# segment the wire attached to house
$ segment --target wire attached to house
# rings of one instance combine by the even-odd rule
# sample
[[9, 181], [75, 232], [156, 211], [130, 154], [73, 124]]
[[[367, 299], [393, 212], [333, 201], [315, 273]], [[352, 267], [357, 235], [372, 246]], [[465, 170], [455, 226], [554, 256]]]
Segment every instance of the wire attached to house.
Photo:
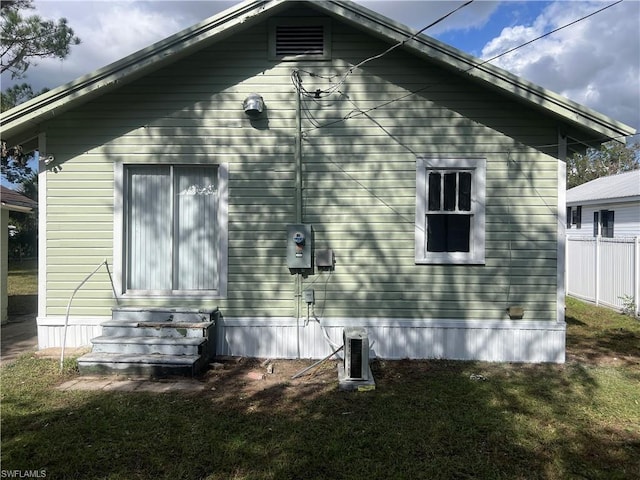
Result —
[[319, 89], [311, 91], [303, 87], [303, 83], [300, 77], [300, 72], [305, 73], [312, 77], [325, 79], [330, 81], [338, 75], [324, 76], [303, 70], [294, 70], [292, 73], [292, 82], [299, 93], [309, 98], [320, 99], [328, 96], [336, 92], [346, 81], [349, 76], [356, 70], [365, 64], [374, 60], [381, 58], [396, 49], [404, 45], [417, 37], [430, 28], [442, 22], [450, 16], [474, 2], [474, 0], [469, 0], [436, 20], [405, 39], [400, 41], [378, 54], [371, 56], [348, 68], [338, 82], [325, 90]]
[[[472, 66], [460, 72], [461, 74], [465, 74], [503, 56], [533, 43], [557, 32], [591, 17], [604, 11], [622, 2], [624, 0], [617, 0], [617, 1], [566, 24], [510, 49]], [[352, 111], [340, 119], [329, 122], [309, 129], [303, 132], [304, 133], [314, 130], [327, 127], [348, 120], [348, 119], [364, 115], [372, 111], [388, 106], [392, 104], [428, 90], [434, 87], [444, 84], [444, 80], [424, 86], [419, 89], [389, 100], [370, 108], [356, 112]]]

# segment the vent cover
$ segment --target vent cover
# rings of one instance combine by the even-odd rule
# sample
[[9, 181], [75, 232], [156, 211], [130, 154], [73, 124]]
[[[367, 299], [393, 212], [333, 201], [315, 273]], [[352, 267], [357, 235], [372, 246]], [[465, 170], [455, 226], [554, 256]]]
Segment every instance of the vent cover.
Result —
[[269, 29], [269, 58], [280, 60], [295, 60], [303, 58], [319, 59], [321, 60], [330, 59], [330, 40], [331, 22], [325, 18], [278, 18], [270, 20]]
[[278, 25], [276, 28], [276, 56], [305, 55], [320, 56], [324, 55], [324, 29], [322, 25], [294, 26], [296, 25]]
[[344, 358], [344, 371], [346, 380], [367, 380], [369, 369], [369, 344], [367, 332], [362, 328], [345, 328], [343, 332]]

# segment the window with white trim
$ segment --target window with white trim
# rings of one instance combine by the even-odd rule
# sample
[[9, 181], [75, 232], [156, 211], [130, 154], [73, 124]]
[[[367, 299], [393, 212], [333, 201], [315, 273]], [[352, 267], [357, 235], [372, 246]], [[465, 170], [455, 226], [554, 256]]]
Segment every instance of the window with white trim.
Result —
[[120, 270], [121, 289], [123, 293], [135, 295], [205, 295], [219, 296], [226, 292], [226, 169], [217, 165], [146, 165], [121, 165], [119, 175], [123, 187], [119, 214], [122, 230], [117, 236], [122, 244], [120, 255]]
[[419, 158], [416, 162], [416, 214], [415, 237], [415, 263], [432, 264], [484, 264], [485, 254], [485, 194], [486, 160], [478, 158], [457, 159], [453, 158]]

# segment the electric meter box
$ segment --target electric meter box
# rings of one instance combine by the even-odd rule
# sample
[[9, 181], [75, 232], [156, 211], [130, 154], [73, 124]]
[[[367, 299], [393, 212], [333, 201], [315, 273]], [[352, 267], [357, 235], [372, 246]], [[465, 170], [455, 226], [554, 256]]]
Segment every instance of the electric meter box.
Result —
[[297, 273], [308, 273], [313, 267], [313, 230], [311, 224], [292, 224], [287, 226], [287, 248], [286, 252], [287, 266], [291, 271], [292, 274]]

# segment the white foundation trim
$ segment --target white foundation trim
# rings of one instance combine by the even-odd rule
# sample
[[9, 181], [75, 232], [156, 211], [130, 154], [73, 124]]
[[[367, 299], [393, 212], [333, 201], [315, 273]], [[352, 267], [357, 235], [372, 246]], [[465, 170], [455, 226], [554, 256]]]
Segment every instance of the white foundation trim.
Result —
[[[86, 347], [91, 345], [91, 339], [102, 335], [102, 328], [101, 323], [111, 319], [107, 316], [101, 317], [91, 317], [75, 316], [69, 318], [66, 341], [66, 347], [74, 348], [77, 347]], [[64, 334], [64, 330], [65, 316], [56, 316], [42, 317], [38, 316], [36, 320], [37, 324], [38, 338], [38, 348], [42, 349], [62, 346], [62, 341]]]
[[381, 358], [394, 359], [410, 358], [419, 359], [443, 359], [522, 362], [538, 363], [543, 362], [563, 363], [565, 359], [565, 340], [566, 324], [550, 320], [544, 321], [478, 320], [367, 318], [331, 318], [322, 321], [321, 325], [312, 320], [307, 326], [302, 318], [298, 324], [294, 318], [223, 317], [217, 331], [216, 352], [221, 355], [243, 356], [273, 358], [321, 358], [333, 351], [326, 337], [340, 345], [344, 326], [361, 326], [367, 329], [373, 354]]
[[[314, 320], [306, 324], [305, 319], [296, 320], [292, 317], [221, 317], [216, 330], [216, 354], [223, 355], [275, 358], [323, 358], [334, 349], [328, 341], [341, 345], [343, 328], [347, 326], [361, 326], [367, 329], [373, 356], [389, 359], [442, 359], [537, 363], [542, 362], [564, 363], [565, 359], [565, 338], [566, 324], [553, 321], [531, 320], [524, 321], [471, 319], [467, 320], [394, 318], [332, 318], [323, 320], [321, 325]], [[89, 346], [91, 339], [101, 335], [103, 322], [112, 317], [76, 317], [69, 318], [67, 347]], [[60, 347], [64, 324], [64, 316], [38, 317], [39, 348]]]

